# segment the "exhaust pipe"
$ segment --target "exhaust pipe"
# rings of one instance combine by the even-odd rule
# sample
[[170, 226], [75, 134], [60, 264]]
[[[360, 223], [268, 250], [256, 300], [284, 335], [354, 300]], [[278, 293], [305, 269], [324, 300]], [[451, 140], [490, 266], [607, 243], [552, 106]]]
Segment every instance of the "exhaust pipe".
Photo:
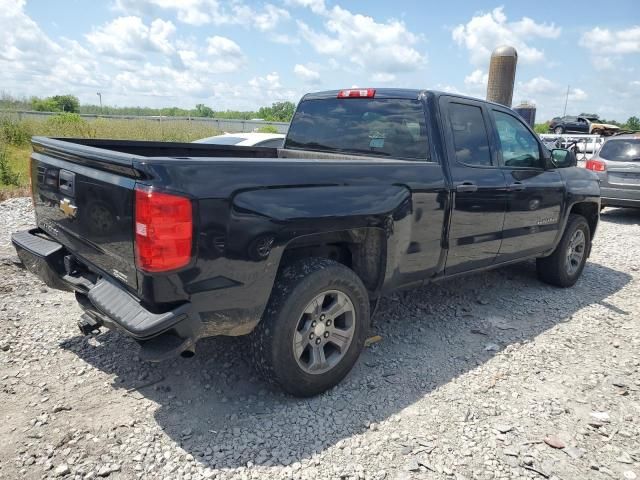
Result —
[[180, 355], [183, 358], [193, 358], [191, 357], [195, 356], [195, 345], [191, 345], [186, 349], [181, 352]]
[[85, 313], [81, 317], [77, 324], [82, 334], [85, 335], [97, 334], [100, 333], [100, 328], [103, 323], [96, 319]]

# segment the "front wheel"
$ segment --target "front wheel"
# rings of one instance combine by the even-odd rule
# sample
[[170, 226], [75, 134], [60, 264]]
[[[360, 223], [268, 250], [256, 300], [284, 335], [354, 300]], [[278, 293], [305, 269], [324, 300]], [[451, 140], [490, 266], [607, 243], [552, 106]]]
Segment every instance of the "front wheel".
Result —
[[254, 366], [263, 377], [294, 395], [305, 397], [318, 394], [338, 384], [353, 367], [363, 348], [369, 324], [369, 301], [366, 289], [357, 275], [350, 269], [334, 261], [321, 258], [308, 258], [286, 267], [279, 274], [266, 310], [260, 323], [250, 336], [250, 346]]
[[559, 135], [564, 133], [564, 128], [560, 126], [556, 127], [555, 126], [554, 133]]
[[574, 285], [582, 273], [591, 247], [591, 239], [589, 225], [583, 216], [571, 213], [561, 240], [552, 254], [548, 257], [537, 259], [537, 269], [538, 277], [546, 283], [565, 288]]

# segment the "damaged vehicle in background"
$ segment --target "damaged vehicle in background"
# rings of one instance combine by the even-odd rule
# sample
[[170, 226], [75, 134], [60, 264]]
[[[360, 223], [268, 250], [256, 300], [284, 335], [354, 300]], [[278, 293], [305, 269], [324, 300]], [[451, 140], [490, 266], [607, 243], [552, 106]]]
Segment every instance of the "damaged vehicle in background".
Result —
[[552, 119], [549, 125], [549, 132], [557, 134], [574, 133], [599, 135], [608, 136], [620, 131], [620, 127], [610, 124], [601, 123], [599, 117], [594, 115], [588, 116], [582, 115], [580, 116], [572, 116], [556, 117]]
[[[300, 100], [282, 148], [88, 139], [33, 138], [31, 178], [37, 228], [13, 234], [12, 241], [25, 266], [53, 288], [73, 291], [84, 313], [78, 325], [85, 335], [105, 327], [117, 329], [139, 341], [141, 358], [158, 361], [178, 354], [193, 355], [198, 339], [218, 335], [247, 336], [246, 353], [262, 376], [295, 396], [315, 395], [337, 385], [355, 365], [369, 333], [371, 313], [382, 296], [400, 288], [414, 287], [534, 258], [541, 281], [568, 288], [580, 279], [600, 217], [599, 183], [592, 171], [576, 167], [576, 157], [565, 149], [548, 150], [517, 113], [499, 104], [441, 92], [404, 89], [353, 89], [307, 94]], [[83, 213], [97, 188], [116, 214], [108, 232], [92, 227], [93, 217]]]

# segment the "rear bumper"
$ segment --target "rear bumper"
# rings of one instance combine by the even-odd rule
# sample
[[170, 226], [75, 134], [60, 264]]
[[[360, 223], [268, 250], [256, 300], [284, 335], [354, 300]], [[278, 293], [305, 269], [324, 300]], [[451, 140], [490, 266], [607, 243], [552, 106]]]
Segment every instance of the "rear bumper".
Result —
[[615, 188], [601, 186], [601, 206], [608, 206], [631, 207], [640, 207], [640, 189], [630, 190], [631, 189]]
[[[100, 325], [121, 330], [142, 343], [144, 348], [146, 341], [152, 344], [156, 355], [148, 360], [158, 360], [193, 347], [201, 332], [201, 324], [199, 316], [190, 303], [186, 302], [168, 311], [156, 313], [146, 308], [131, 294], [111, 280], [79, 267], [76, 260], [62, 245], [48, 238], [45, 233], [38, 229], [28, 230], [12, 234], [12, 242], [20, 259], [29, 271], [35, 274], [52, 288], [69, 291], [75, 291], [79, 303], [89, 317]], [[171, 346], [172, 353], [158, 346]]]

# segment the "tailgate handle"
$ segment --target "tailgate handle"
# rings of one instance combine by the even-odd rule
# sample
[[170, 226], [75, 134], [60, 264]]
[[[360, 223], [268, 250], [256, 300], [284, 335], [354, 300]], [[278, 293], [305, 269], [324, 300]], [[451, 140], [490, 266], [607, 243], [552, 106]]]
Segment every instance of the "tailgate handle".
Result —
[[67, 195], [73, 196], [75, 192], [75, 173], [65, 170], [60, 170], [59, 177], [59, 190], [64, 193], [69, 194]]
[[472, 182], [466, 181], [456, 186], [456, 191], [460, 193], [471, 193], [476, 192], [478, 189], [478, 185]]

